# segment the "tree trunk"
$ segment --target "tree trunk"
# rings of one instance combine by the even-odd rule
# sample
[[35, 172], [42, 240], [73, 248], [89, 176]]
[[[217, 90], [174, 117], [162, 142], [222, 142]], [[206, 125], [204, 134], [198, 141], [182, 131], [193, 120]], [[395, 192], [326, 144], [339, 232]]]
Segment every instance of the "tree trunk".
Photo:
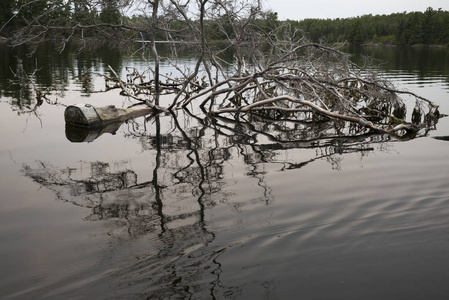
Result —
[[67, 107], [64, 113], [64, 117], [67, 124], [91, 128], [96, 128], [103, 127], [109, 124], [119, 122], [121, 123], [127, 120], [141, 116], [147, 115], [153, 112], [153, 109], [148, 107], [136, 109], [126, 108], [117, 108], [113, 105], [102, 107], [95, 107], [89, 104], [78, 104], [76, 105], [72, 105]]

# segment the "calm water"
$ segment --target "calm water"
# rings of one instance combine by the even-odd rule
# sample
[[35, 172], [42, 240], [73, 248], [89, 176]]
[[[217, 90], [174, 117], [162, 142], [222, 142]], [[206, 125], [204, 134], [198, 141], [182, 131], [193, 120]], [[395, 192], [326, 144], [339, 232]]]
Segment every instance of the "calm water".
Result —
[[[42, 48], [31, 58], [26, 58], [24, 49], [11, 50], [0, 44], [0, 114], [1, 120], [0, 139], [0, 299], [449, 299], [449, 142], [432, 138], [436, 136], [449, 136], [449, 118], [443, 118], [427, 136], [401, 142], [384, 136], [366, 137], [351, 141], [340, 139], [306, 142], [275, 143], [261, 133], [250, 140], [241, 139], [237, 133], [246, 130], [233, 124], [217, 128], [181, 111], [175, 116], [168, 115], [146, 121], [142, 118], [122, 125], [115, 134], [94, 132], [77, 132], [65, 127], [63, 116], [65, 105], [80, 103], [126, 106], [132, 103], [113, 90], [106, 93], [92, 93], [105, 85], [101, 78], [92, 77], [86, 90], [82, 86], [81, 74], [88, 69], [104, 73], [108, 64], [118, 70], [127, 65], [145, 69], [145, 62], [138, 58], [129, 58], [112, 49], [101, 49], [91, 54], [68, 51], [58, 55], [49, 44]], [[440, 112], [449, 114], [449, 49], [426, 49], [368, 48], [351, 50], [361, 63], [363, 54], [369, 54], [385, 62], [379, 71], [402, 87], [431, 99], [440, 105]], [[37, 65], [35, 84], [40, 87], [55, 86], [55, 91], [39, 106], [28, 86], [14, 85], [12, 73], [31, 72]], [[71, 142], [74, 138], [93, 142]]]

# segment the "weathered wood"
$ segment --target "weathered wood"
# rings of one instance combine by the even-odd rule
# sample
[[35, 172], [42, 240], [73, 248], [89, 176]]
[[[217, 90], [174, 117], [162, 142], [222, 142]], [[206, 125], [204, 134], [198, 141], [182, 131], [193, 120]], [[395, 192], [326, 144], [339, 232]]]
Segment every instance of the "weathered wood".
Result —
[[95, 107], [89, 104], [75, 104], [67, 107], [64, 113], [64, 117], [67, 124], [91, 128], [96, 128], [103, 127], [109, 124], [119, 122], [123, 122], [130, 119], [142, 116], [147, 115], [153, 112], [153, 109], [149, 108], [141, 108], [137, 109], [125, 108], [118, 108], [113, 105], [102, 107]]
[[77, 143], [81, 143], [85, 142], [89, 143], [94, 141], [102, 135], [106, 133], [115, 134], [123, 123], [121, 122], [115, 122], [102, 127], [88, 127], [69, 124], [66, 124], [65, 131], [66, 137], [70, 142]]

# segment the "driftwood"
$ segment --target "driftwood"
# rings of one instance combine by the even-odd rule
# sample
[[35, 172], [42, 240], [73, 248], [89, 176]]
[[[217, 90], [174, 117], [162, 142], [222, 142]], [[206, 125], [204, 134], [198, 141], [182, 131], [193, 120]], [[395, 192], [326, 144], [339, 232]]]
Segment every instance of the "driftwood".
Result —
[[90, 128], [101, 128], [113, 123], [122, 123], [130, 119], [142, 116], [147, 115], [153, 112], [152, 108], [148, 107], [136, 109], [128, 108], [118, 108], [113, 105], [111, 105], [104, 107], [95, 107], [89, 104], [78, 104], [76, 105], [72, 105], [67, 107], [64, 113], [66, 124]]
[[65, 131], [66, 137], [70, 142], [77, 143], [88, 142], [92, 142], [104, 134], [107, 133], [114, 135], [123, 123], [124, 122], [116, 122], [107, 125], [103, 127], [88, 128], [88, 127], [66, 124]]
[[114, 134], [125, 121], [138, 117], [147, 115], [154, 112], [153, 108], [148, 107], [136, 109], [126, 108], [118, 108], [113, 105], [102, 107], [95, 107], [89, 104], [79, 104], [68, 106], [66, 109], [64, 115], [66, 123], [66, 136], [69, 141], [74, 142], [92, 142], [104, 133], [109, 133]]

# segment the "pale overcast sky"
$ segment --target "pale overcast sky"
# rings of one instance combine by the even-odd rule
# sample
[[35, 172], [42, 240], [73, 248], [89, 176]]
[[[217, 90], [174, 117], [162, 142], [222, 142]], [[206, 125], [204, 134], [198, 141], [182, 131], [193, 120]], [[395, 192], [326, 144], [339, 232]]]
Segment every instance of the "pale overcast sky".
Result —
[[440, 8], [449, 11], [449, 0], [264, 0], [265, 9], [271, 8], [273, 11], [278, 12], [278, 19], [283, 20], [287, 19], [294, 20], [302, 20], [308, 18], [332, 19], [354, 17], [370, 14], [376, 15], [388, 14], [407, 11], [407, 12], [418, 11], [424, 12], [429, 6], [436, 10]]

